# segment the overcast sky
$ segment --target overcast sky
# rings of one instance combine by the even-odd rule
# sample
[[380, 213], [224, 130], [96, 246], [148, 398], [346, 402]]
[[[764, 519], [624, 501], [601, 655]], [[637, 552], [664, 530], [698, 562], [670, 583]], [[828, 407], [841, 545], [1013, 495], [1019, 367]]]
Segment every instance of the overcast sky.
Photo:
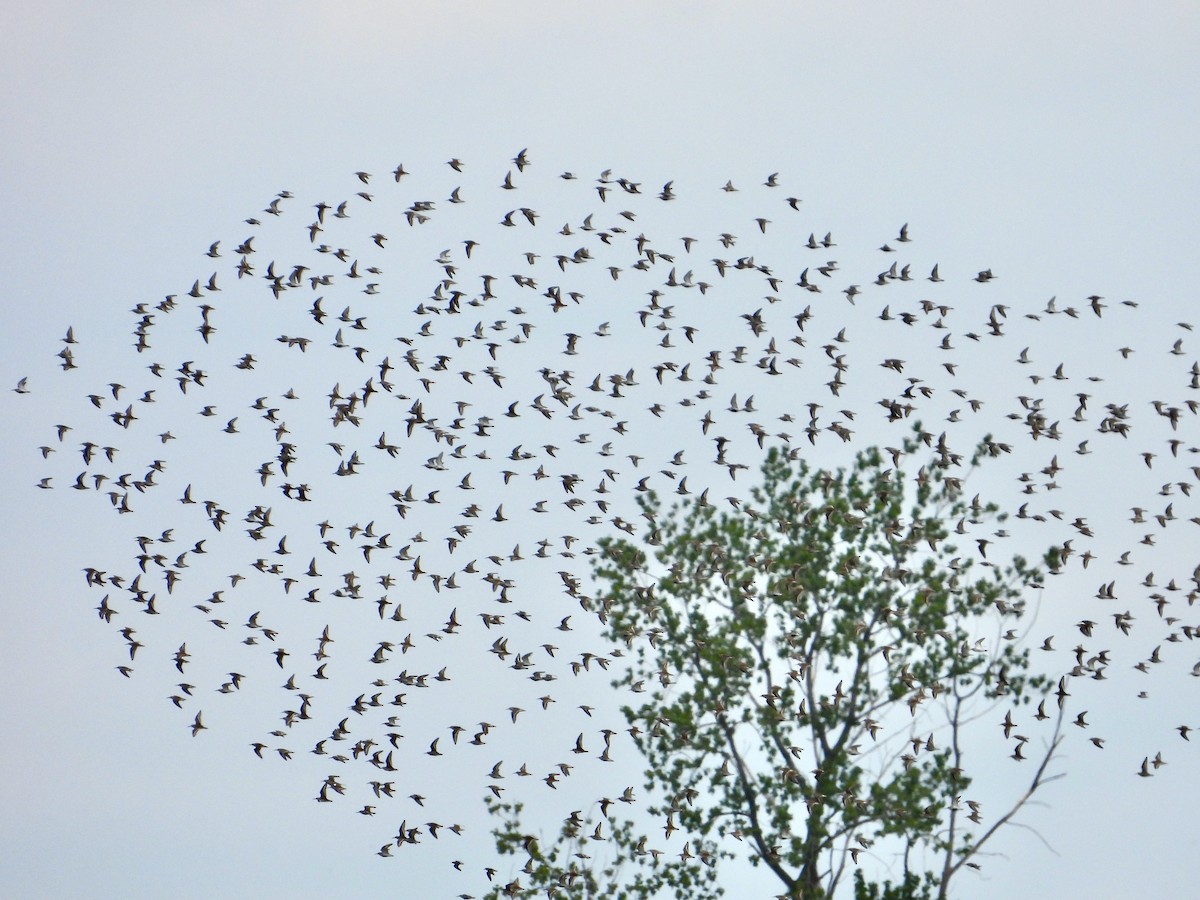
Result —
[[[235, 247], [264, 219], [259, 243], [284, 257], [306, 244], [313, 203], [351, 199], [356, 252], [370, 253], [372, 232], [387, 234], [403, 325], [356, 291], [326, 303], [332, 317], [350, 303], [395, 347], [437, 272], [436, 255], [449, 246], [465, 272], [528, 249], [540, 252], [544, 283], [557, 271], [551, 237], [497, 227], [501, 214], [537, 198], [542, 230], [599, 210], [594, 185], [603, 170], [646, 184], [634, 225], [661, 244], [703, 228], [699, 281], [721, 230], [743, 229], [731, 260], [760, 245], [790, 284], [803, 267], [839, 258], [842, 270], [820, 298], [808, 366], [816, 372], [843, 308], [863, 364], [848, 403], [861, 411], [897, 381], [876, 363], [893, 353], [874, 293], [851, 308], [839, 291], [869, 281], [892, 260], [876, 249], [909, 222], [915, 275], [935, 264], [956, 284], [926, 286], [962, 309], [961, 331], [983, 327], [990, 303], [1011, 307], [1008, 338], [976, 348], [956, 330], [961, 365], [1004, 428], [1005, 399], [1057, 390], [1128, 398], [1148, 443], [1091, 459], [1071, 454], [1078, 444], [1020, 446], [1009, 475], [1064, 462], [1063, 494], [1033, 501], [1108, 528], [1090, 570], [1043, 592], [1036, 635], [1070, 648], [1079, 618], [1102, 619], [1116, 654], [1112, 611], [1155, 617], [1139, 581], [1151, 570], [1185, 584], [1195, 566], [1195, 498], [1157, 496], [1163, 470], [1186, 473], [1197, 420], [1187, 413], [1174, 435], [1149, 402], [1183, 403], [1196, 340], [1177, 324], [1197, 317], [1189, 271], [1197, 242], [1200, 11], [1188, 3], [943, 4], [605, 4], [602, 10], [548, 3], [128, 3], [115, 7], [51, 2], [9, 9], [0, 36], [0, 196], [4, 196], [2, 376], [8, 437], [3, 443], [7, 641], [0, 659], [6, 769], [2, 894], [15, 897], [314, 896], [334, 892], [429, 897], [484, 892], [478, 872], [458, 877], [446, 862], [459, 857], [476, 870], [488, 823], [478, 810], [488, 768], [587, 730], [596, 750], [600, 723], [555, 708], [527, 732], [504, 728], [463, 785], [431, 771], [418, 736], [400, 746], [421, 764], [393, 776], [405, 793], [436, 793], [468, 834], [396, 850], [399, 860], [372, 855], [413, 809], [370, 817], [312, 802], [325, 775], [298, 741], [296, 765], [255, 758], [248, 745], [278, 713], [277, 691], [202, 702], [207, 730], [191, 737], [192, 705], [178, 711], [167, 699], [177, 637], [125, 680], [123, 624], [149, 635], [164, 625], [133, 610], [104, 626], [82, 568], [131, 569], [138, 523], [174, 521], [176, 492], [123, 517], [69, 489], [81, 462], [74, 434], [59, 444], [53, 426], [103, 420], [130, 400], [95, 410], [86, 398], [119, 378], [146, 382], [152, 356], [133, 351], [134, 306], [180, 295], [219, 268], [213, 350], [199, 343], [197, 313], [164, 338], [163, 362], [224, 353], [214, 392], [245, 351], [284, 363], [261, 375], [264, 394], [294, 388], [319, 416], [333, 374], [273, 341], [298, 325], [264, 304], [239, 306]], [[1080, 685], [1095, 730], [1072, 735], [1038, 804], [995, 844], [996, 855], [955, 884], [961, 897], [1178, 895], [1192, 880], [1200, 760], [1173, 728], [1200, 725], [1194, 646], [1170, 645], [1149, 689], [1126, 652], [1110, 686]], [[229, 497], [253, 496], [260, 447], [227, 440], [168, 379], [142, 414], [178, 432], [167, 482], [224, 485]], [[587, 332], [577, 361], [561, 355], [562, 335], [541, 333], [554, 358], [510, 364], [524, 401], [537, 393], [537, 368], [650, 367], [636, 335], [614, 318], [611, 344]], [[482, 669], [438, 644], [413, 659], [468, 668], [451, 715], [494, 722], [510, 703]], [[287, 606], [273, 594], [264, 618], [303, 635], [294, 656], [310, 654], [324, 624], [375, 644], [372, 618]], [[1157, 511], [1171, 501], [1178, 522], [1127, 571], [1116, 567], [1134, 505]], [[785, 322], [800, 309], [736, 298], [701, 321], [703, 332], [758, 306]], [[763, 408], [800, 411], [811, 397], [835, 410], [822, 376], [813, 393], [758, 394]], [[679, 449], [671, 420], [628, 445], [652, 459]], [[538, 539], [515, 521], [486, 539], [533, 554]], [[404, 224], [403, 205], [427, 196], [439, 210], [424, 232]], [[523, 147], [533, 162], [516, 200], [498, 187]], [[1046, 380], [1061, 360], [1071, 384], [1032, 384], [1016, 356], [1025, 347]], [[802, 244], [810, 231], [834, 233], [839, 247], [817, 260]], [[1125, 593], [1114, 605], [1096, 607], [1095, 585], [1120, 576]], [[529, 505], [517, 492], [472, 498], [488, 511]], [[592, 649], [583, 635], [556, 631], [546, 612], [547, 636], [570, 650]], [[340, 526], [357, 520], [350, 488], [327, 512]], [[1014, 776], [1001, 764], [978, 787], [1003, 797]], [[57, 354], [70, 327], [79, 369], [63, 373]], [[1167, 764], [1150, 779], [1135, 777], [1142, 758], [1160, 750]], [[421, 466], [387, 486], [428, 492]], [[246, 664], [281, 682], [288, 676], [262, 653]], [[482, 660], [494, 636], [473, 620], [468, 630]], [[387, 194], [399, 163], [409, 170], [403, 203]], [[1079, 321], [1043, 312], [1050, 297], [1082, 311]], [[408, 404], [396, 406], [387, 436], [400, 443]], [[263, 212], [281, 190], [294, 194], [279, 220]], [[421, 525], [387, 524], [398, 549]], [[478, 235], [484, 256], [468, 264], [460, 243]], [[217, 630], [198, 620], [192, 649], [205, 647]], [[225, 559], [187, 575], [213, 585]], [[578, 327], [598, 328], [610, 316], [593, 305]], [[412, 735], [434, 734], [443, 722], [409, 721]], [[409, 265], [422, 273], [410, 296], [400, 287]], [[712, 451], [696, 437], [681, 445], [694, 459]], [[894, 354], [936, 349], [911, 337]], [[446, 195], [461, 183], [467, 203], [452, 209]], [[1090, 294], [1106, 298], [1102, 320], [1087, 308]], [[354, 172], [372, 172], [369, 206]], [[678, 205], [654, 198], [672, 180]], [[1167, 630], [1144, 631], [1147, 654]], [[575, 690], [603, 694], [603, 675]], [[990, 267], [994, 285], [970, 280]], [[772, 220], [756, 239], [754, 216]], [[53, 491], [35, 486], [54, 471]]]

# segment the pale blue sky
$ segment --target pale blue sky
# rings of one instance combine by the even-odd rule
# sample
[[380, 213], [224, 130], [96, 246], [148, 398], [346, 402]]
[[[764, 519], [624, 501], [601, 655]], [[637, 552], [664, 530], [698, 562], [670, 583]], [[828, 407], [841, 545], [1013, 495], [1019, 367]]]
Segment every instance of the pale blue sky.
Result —
[[[983, 302], [967, 281], [953, 303], [1002, 302], [1023, 313], [1103, 294], [1107, 318], [1068, 326], [1013, 317], [1003, 368], [980, 355], [975, 385], [1008, 399], [1020, 394], [1017, 351], [1111, 379], [1093, 392], [1150, 399], [1194, 357], [1166, 354], [1197, 310], [1190, 272], [1197, 242], [1200, 12], [1187, 3], [952, 4], [814, 4], [611, 3], [602, 10], [548, 3], [211, 3], [184, 5], [47, 3], [8, 10], [0, 38], [0, 196], [5, 197], [3, 408], [11, 433], [0, 449], [9, 486], [4, 490], [7, 648], [0, 658], [7, 771], [3, 839], [12, 861], [0, 875], [0, 893], [13, 897], [314, 896], [342, 893], [428, 897], [483, 892], [405, 848], [398, 862], [370, 855], [391, 822], [313, 803], [323, 770], [256, 761], [245, 745], [248, 725], [276, 715], [274, 696], [222, 717], [214, 700], [203, 706], [211, 728], [193, 740], [156, 680], [115, 674], [122, 643], [98, 623], [80, 570], [92, 558], [129, 560], [128, 542], [99, 508], [83, 504], [60, 475], [56, 491], [37, 491], [49, 426], [90, 413], [84, 395], [146, 362], [131, 351], [132, 306], [180, 292], [216, 266], [202, 254], [218, 238], [227, 252], [250, 232], [242, 222], [287, 188], [298, 206], [354, 194], [356, 169], [373, 171], [380, 194], [401, 160], [440, 202], [454, 182], [444, 159], [462, 157], [477, 197], [497, 187], [517, 150], [527, 146], [552, 223], [582, 208], [553, 175], [568, 168], [590, 183], [605, 168], [656, 187], [673, 178], [692, 206], [646, 206], [645, 226], [672, 235], [736, 212], [745, 228], [771, 171], [838, 240], [843, 269], [873, 277], [877, 246], [909, 221], [915, 258], [960, 276], [991, 267], [1000, 276]], [[1023, 817], [1055, 850], [1027, 831], [1010, 830], [980, 874], [957, 884], [961, 897], [1178, 895], [1194, 878], [1193, 798], [1200, 789], [1200, 758], [1170, 728], [1200, 722], [1199, 683], [1178, 653], [1145, 705], [1127, 670], [1087, 701], [1109, 744], [1101, 754], [1075, 734], [1058, 767], [1066, 772]], [[1127, 452], [1053, 502], [1117, 529], [1160, 482]], [[1092, 569], [1044, 601], [1043, 618], [1069, 647], [1071, 623], [1096, 612], [1091, 594], [1124, 546], [1106, 543]], [[190, 461], [198, 479], [254, 468], [170, 405], [155, 412], [205, 443]], [[1192, 572], [1195, 542], [1160, 548], [1159, 574]], [[488, 823], [471, 810], [482, 788], [476, 778], [456, 811], [476, 842]], [[68, 325], [78, 334], [80, 371], [60, 373], [55, 356]], [[1170, 765], [1152, 780], [1133, 777], [1142, 756], [1159, 744]], [[1013, 474], [1071, 456], [1072, 443], [1010, 463]], [[864, 354], [891, 355], [868, 331], [880, 302], [861, 313]], [[449, 227], [426, 237], [434, 253], [472, 235]], [[277, 328], [270, 312], [228, 318], [269, 335]], [[513, 732], [494, 757], [515, 760], [529, 737]], [[402, 231], [381, 212], [362, 213], [363, 228]], [[578, 731], [565, 712], [546, 721], [547, 735]], [[1178, 534], [1197, 502], [1175, 496]], [[494, 227], [467, 203], [461, 215], [471, 228]], [[1197, 445], [1195, 418], [1186, 419], [1178, 437]], [[295, 373], [320, 393], [326, 373]], [[1137, 351], [1124, 367], [1114, 349], [1126, 343]], [[727, 197], [717, 189], [729, 178], [745, 190]], [[308, 209], [288, 221], [302, 237]], [[774, 245], [772, 258], [791, 265], [786, 246]], [[998, 797], [1012, 772], [997, 768]], [[31, 395], [9, 390], [28, 375]], [[499, 702], [484, 693], [479, 716]]]

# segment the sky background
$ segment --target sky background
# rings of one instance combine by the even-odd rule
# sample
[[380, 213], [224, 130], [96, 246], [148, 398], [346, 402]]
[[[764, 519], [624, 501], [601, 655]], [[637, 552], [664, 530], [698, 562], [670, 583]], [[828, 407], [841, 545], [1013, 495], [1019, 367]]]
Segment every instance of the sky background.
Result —
[[[0, 189], [9, 223], [0, 247], [4, 404], [10, 434], [3, 443], [7, 643], [0, 660], [6, 770], [3, 840], [14, 863], [0, 872], [0, 892], [10, 897], [315, 896], [344, 891], [426, 897], [481, 892], [410, 856], [386, 861], [371, 855], [380, 823], [312, 803], [317, 780], [253, 758], [236, 716], [194, 739], [154, 680], [118, 676], [121, 646], [97, 620], [81, 571], [91, 558], [130, 558], [111, 517], [77, 502], [60, 476], [53, 492], [34, 487], [47, 469], [36, 449], [64, 417], [86, 414], [91, 374], [145, 364], [129, 349], [130, 307], [189, 289], [215, 239], [229, 251], [278, 190], [294, 191], [297, 207], [355, 191], [354, 171], [373, 171], [381, 192], [400, 161], [443, 198], [452, 156], [484, 169], [476, 196], [497, 186], [516, 151], [528, 146], [543, 196], [555, 198], [561, 169], [591, 180], [604, 169], [693, 192], [695, 221], [720, 220], [725, 179], [750, 187], [773, 172], [859, 264], [869, 280], [872, 250], [908, 221], [923, 255], [959, 275], [990, 267], [1000, 276], [989, 301], [1039, 311], [1053, 294], [1062, 306], [1096, 292], [1111, 304], [1104, 322], [1071, 330], [1019, 321], [991, 387], [1011, 398], [1020, 342], [1111, 378], [1147, 404], [1192, 358], [1164, 355], [1197, 308], [1189, 272], [1197, 241], [1200, 12], [1191, 4], [989, 4], [757, 4], [750, 10], [712, 3], [607, 4], [602, 11], [551, 4], [209, 3], [189, 5], [48, 3], [6, 10], [0, 42]], [[956, 883], [962, 897], [1177, 895], [1191, 879], [1200, 759], [1170, 729], [1200, 722], [1194, 659], [1176, 655], [1150, 712], [1115, 689], [1097, 694], [1109, 747], [1103, 760], [1081, 739], [1064, 749], [1057, 780], [1020, 819], [1039, 833], [1010, 829], [980, 874]], [[1130, 454], [1096, 462], [1060, 506], [1087, 509], [1093, 523], [1123, 516], [1159, 482]], [[1042, 614], [1061, 625], [1087, 615], [1098, 576], [1089, 573]], [[1195, 542], [1160, 547], [1160, 572], [1192, 573]], [[79, 336], [81, 372], [59, 373], [55, 356], [68, 326]], [[486, 830], [475, 788], [455, 801], [475, 840]], [[1160, 737], [1167, 766], [1155, 780], [1132, 777]], [[247, 312], [246, 325], [271, 335], [277, 323]], [[226, 459], [199, 454], [197, 478]], [[1123, 368], [1114, 349], [1125, 343], [1138, 350]], [[402, 230], [372, 209], [371, 228]], [[447, 228], [430, 246], [469, 236]], [[565, 714], [544, 727], [575, 733]], [[1048, 463], [1043, 450], [1015, 471]], [[31, 396], [8, 390], [28, 375]], [[1178, 436], [1196, 444], [1194, 418]], [[1120, 298], [1139, 302], [1137, 314], [1118, 308]], [[1108, 564], [1128, 545], [1105, 545]]]

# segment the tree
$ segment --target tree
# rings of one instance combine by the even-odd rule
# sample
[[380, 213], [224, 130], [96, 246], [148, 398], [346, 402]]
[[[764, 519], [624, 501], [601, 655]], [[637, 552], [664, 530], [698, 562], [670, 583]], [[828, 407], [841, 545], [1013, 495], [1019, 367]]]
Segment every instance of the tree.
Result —
[[[647, 812], [686, 841], [682, 851], [659, 852], [630, 820], [616, 824], [609, 837], [611, 863], [586, 875], [562, 862], [591, 821], [569, 822], [546, 855], [521, 828], [519, 805], [494, 805], [505, 824], [495, 832], [502, 853], [528, 852], [529, 889], [556, 887], [563, 896], [713, 896], [722, 894], [717, 869], [738, 854], [775, 874], [786, 898], [832, 897], [854, 867], [892, 848], [904, 863], [900, 885], [874, 883], [854, 870], [858, 897], [946, 897], [953, 878], [1050, 778], [1046, 771], [1060, 741], [1063, 695], [1052, 701], [1053, 681], [1033, 671], [1018, 634], [1027, 589], [1039, 585], [1040, 572], [1018, 555], [997, 562], [1003, 512], [964, 493], [965, 475], [1006, 448], [985, 439], [962, 474], [962, 460], [919, 430], [900, 448], [861, 450], [846, 469], [811, 469], [796, 451], [769, 450], [751, 500], [719, 508], [702, 495], [687, 497], [667, 509], [653, 492], [640, 498], [648, 527], [643, 543], [607, 539], [596, 564], [608, 637], [626, 644], [629, 664], [613, 683], [638, 697], [622, 709], [646, 764]], [[1009, 709], [1002, 727], [1014, 757], [1034, 770], [1005, 814], [988, 820], [969, 794], [969, 725], [997, 706], [1034, 704], [1048, 733], [1040, 742], [1013, 732]], [[928, 445], [933, 455], [910, 479], [902, 470]], [[1053, 569], [1059, 553], [1051, 549], [1044, 562]]]

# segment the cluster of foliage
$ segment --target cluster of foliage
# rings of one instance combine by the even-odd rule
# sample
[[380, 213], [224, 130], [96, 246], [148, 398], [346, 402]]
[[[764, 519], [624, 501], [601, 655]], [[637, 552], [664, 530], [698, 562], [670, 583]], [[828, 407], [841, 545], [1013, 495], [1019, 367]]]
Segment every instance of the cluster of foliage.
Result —
[[[770, 450], [751, 500], [719, 508], [704, 498], [686, 497], [667, 510], [652, 492], [640, 499], [648, 527], [643, 542], [607, 540], [594, 572], [605, 588], [603, 617], [609, 638], [626, 645], [628, 665], [614, 683], [639, 701], [622, 709], [646, 764], [646, 793], [655, 800], [644, 811], [687, 842], [682, 852], [653, 849], [633, 822], [613, 823], [608, 838], [611, 863], [597, 871], [577, 871], [573, 849], [591, 822], [568, 822], [549, 853], [521, 830], [519, 806], [495, 806], [506, 822], [495, 832], [502, 854], [527, 853], [527, 889], [555, 888], [562, 896], [720, 896], [719, 865], [739, 855], [775, 874], [787, 898], [832, 896], [852, 869], [859, 898], [946, 896], [951, 879], [1047, 780], [1046, 768], [1058, 744], [1061, 709], [1024, 790], [1005, 814], [987, 822], [967, 796], [972, 780], [964, 765], [966, 727], [986, 709], [1046, 699], [1053, 683], [1031, 670], [1029, 652], [1014, 635], [1040, 571], [1017, 555], [997, 563], [1004, 516], [996, 506], [967, 498], [962, 478], [1001, 446], [985, 441], [968, 464], [919, 434], [900, 448], [861, 450], [847, 469], [812, 469], [794, 452]], [[878, 859], [886, 846], [905, 862], [900, 885], [870, 883], [857, 868], [860, 856]], [[911, 477], [902, 471], [928, 444], [933, 456]]]

